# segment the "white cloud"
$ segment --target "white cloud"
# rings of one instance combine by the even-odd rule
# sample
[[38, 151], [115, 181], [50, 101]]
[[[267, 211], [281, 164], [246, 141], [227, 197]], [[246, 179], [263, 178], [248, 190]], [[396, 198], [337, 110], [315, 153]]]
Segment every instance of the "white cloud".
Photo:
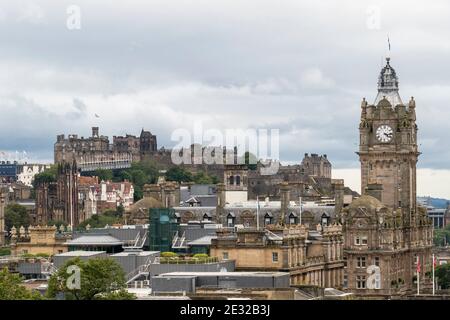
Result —
[[316, 68], [312, 68], [307, 70], [302, 74], [301, 81], [304, 87], [311, 89], [328, 89], [334, 86], [334, 82], [332, 79], [325, 77], [320, 69]]
[[[422, 169], [418, 168], [417, 171], [417, 196], [429, 196], [450, 199], [450, 170]], [[352, 168], [348, 169], [333, 169], [333, 179], [345, 179], [345, 185], [358, 192], [359, 194], [361, 191], [361, 177], [359, 168]]]

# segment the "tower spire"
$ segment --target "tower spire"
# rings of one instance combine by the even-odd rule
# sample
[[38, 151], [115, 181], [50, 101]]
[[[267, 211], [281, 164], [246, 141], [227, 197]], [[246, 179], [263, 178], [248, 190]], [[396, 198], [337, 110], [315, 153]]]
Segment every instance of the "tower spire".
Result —
[[399, 94], [399, 88], [398, 84], [399, 84], [398, 78], [395, 70], [390, 64], [391, 57], [386, 56], [386, 64], [381, 70], [378, 80], [378, 93], [374, 103], [374, 105], [378, 105], [379, 101], [383, 99], [387, 99], [393, 107], [399, 104], [403, 104], [403, 103]]

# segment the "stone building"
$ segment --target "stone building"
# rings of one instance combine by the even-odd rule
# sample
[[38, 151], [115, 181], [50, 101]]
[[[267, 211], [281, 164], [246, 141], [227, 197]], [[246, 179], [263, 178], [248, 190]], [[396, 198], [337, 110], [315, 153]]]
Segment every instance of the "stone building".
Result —
[[57, 226], [31, 226], [27, 229], [17, 235], [15, 227], [12, 231], [11, 238], [11, 248], [13, 255], [30, 254], [46, 254], [52, 256], [56, 254], [60, 254], [69, 250], [65, 242], [70, 238], [70, 234], [62, 232], [55, 227]]
[[305, 175], [314, 177], [318, 178], [322, 178], [331, 179], [331, 172], [332, 168], [331, 164], [328, 159], [326, 154], [320, 156], [317, 154], [310, 154], [306, 153], [301, 163], [301, 172]]
[[361, 189], [363, 196], [353, 202], [350, 206], [343, 210], [341, 219], [345, 238], [344, 253], [347, 260], [346, 272], [348, 289], [362, 295], [389, 295], [411, 292], [414, 286], [417, 259], [421, 266], [421, 282], [425, 287], [427, 283], [426, 273], [431, 270], [432, 224], [426, 213], [426, 209], [416, 204], [416, 165], [418, 160], [417, 131], [415, 108], [415, 102], [412, 97], [407, 106], [403, 104], [398, 91], [398, 78], [387, 57], [386, 66], [382, 68], [378, 83], [378, 94], [373, 105], [369, 105], [364, 98], [361, 105], [361, 120], [359, 128], [360, 138], [359, 156], [361, 165]]
[[78, 172], [75, 162], [69, 163], [66, 162], [58, 164], [56, 181], [41, 182], [36, 189], [36, 223], [40, 225], [46, 225], [50, 220], [57, 221], [62, 221], [74, 226], [78, 225], [80, 218], [78, 214]]
[[341, 287], [343, 282], [344, 269], [342, 249], [342, 228], [338, 225], [322, 226], [318, 225], [317, 230], [311, 230], [304, 225], [270, 225], [262, 229], [241, 229], [237, 230], [223, 229], [217, 231], [217, 238], [211, 240], [211, 256], [226, 260], [235, 260], [237, 271], [275, 271], [290, 272], [290, 285], [312, 285], [322, 287]]
[[142, 130], [139, 137], [131, 135], [119, 136], [114, 136], [111, 144], [107, 136], [99, 135], [99, 127], [92, 127], [92, 136], [87, 138], [81, 137], [76, 134], [71, 134], [66, 138], [64, 134], [58, 135], [57, 140], [54, 146], [54, 163], [69, 162], [75, 161], [79, 164], [86, 162], [104, 161], [111, 160], [124, 160], [129, 159], [132, 161], [139, 161], [145, 158], [148, 158], [150, 154], [157, 152], [157, 141], [156, 136], [147, 131]]
[[56, 182], [41, 182], [36, 189], [36, 224], [41, 225], [47, 224], [50, 220], [55, 221], [63, 221], [74, 226], [90, 218], [96, 214], [100, 214], [107, 210], [114, 210], [121, 205], [126, 209], [130, 207], [134, 200], [134, 189], [133, 184], [127, 181], [115, 183], [110, 181], [103, 181], [99, 182], [97, 177], [80, 176], [77, 168], [75, 164], [62, 163], [58, 165]]
[[[332, 166], [327, 155], [310, 154], [306, 153], [300, 164], [290, 165], [285, 165], [279, 164], [277, 173], [269, 175], [262, 174], [264, 169], [271, 163], [258, 163], [256, 170], [248, 170], [248, 193], [249, 199], [256, 199], [257, 196], [262, 197], [269, 197], [273, 199], [280, 199], [280, 189], [279, 187], [282, 182], [287, 182], [291, 184], [291, 193], [293, 197], [301, 197], [308, 200], [318, 200], [322, 197], [334, 197], [334, 191], [332, 177]], [[357, 195], [348, 188], [345, 188], [345, 194], [350, 195]]]
[[[174, 208], [179, 223], [187, 223], [191, 221], [209, 221], [227, 226], [258, 227], [281, 222], [292, 225], [301, 223], [314, 229], [318, 223], [331, 224], [335, 219], [336, 215], [335, 200], [331, 198], [325, 198], [314, 201], [304, 201], [299, 197], [291, 198], [292, 186], [288, 183], [282, 183], [280, 187], [281, 193], [281, 200], [271, 200], [267, 197], [257, 200], [248, 200], [247, 190], [246, 168], [235, 166], [224, 172], [224, 178], [225, 184], [219, 183], [215, 189], [215, 204], [210, 201], [197, 202], [186, 205], [186, 201], [180, 202], [180, 186], [173, 183], [164, 183], [144, 186], [144, 198], [129, 208], [131, 216], [129, 222], [133, 221], [132, 216], [141, 216], [136, 220], [141, 222], [143, 218], [149, 219], [144, 215], [149, 212], [145, 210], [145, 203], [150, 203], [148, 199], [154, 199], [164, 208]], [[341, 201], [340, 209], [344, 206], [343, 180], [332, 180]]]

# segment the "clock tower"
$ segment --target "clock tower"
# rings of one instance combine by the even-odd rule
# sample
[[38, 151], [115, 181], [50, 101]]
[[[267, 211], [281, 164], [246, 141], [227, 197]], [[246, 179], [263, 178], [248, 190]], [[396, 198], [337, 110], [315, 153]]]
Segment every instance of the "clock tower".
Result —
[[406, 106], [399, 95], [398, 78], [394, 69], [390, 64], [390, 58], [386, 58], [386, 64], [381, 70], [378, 81], [378, 93], [373, 104], [369, 105], [364, 98], [361, 104], [360, 144], [358, 153], [361, 165], [361, 191], [364, 195], [370, 185], [380, 185], [380, 201], [386, 206], [394, 210], [400, 209], [409, 221], [410, 215], [416, 211], [416, 166], [419, 154], [417, 144], [417, 131], [415, 107], [415, 102], [412, 97]]

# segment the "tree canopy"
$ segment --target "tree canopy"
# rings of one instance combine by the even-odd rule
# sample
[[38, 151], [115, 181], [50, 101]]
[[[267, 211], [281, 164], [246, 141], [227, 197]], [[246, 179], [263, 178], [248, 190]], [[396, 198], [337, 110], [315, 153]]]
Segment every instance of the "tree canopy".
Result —
[[192, 182], [193, 180], [192, 173], [180, 166], [176, 166], [167, 170], [165, 174], [166, 181], [185, 182]]
[[438, 283], [442, 288], [443, 289], [449, 289], [450, 287], [450, 264], [442, 264], [444, 265], [437, 266], [435, 270], [435, 275], [438, 279]]
[[0, 270], [0, 300], [38, 300], [43, 299], [42, 295], [38, 292], [34, 291], [28, 289], [22, 285], [22, 279], [20, 275], [10, 273], [6, 267]]
[[[50, 298], [55, 298], [58, 293], [63, 293], [66, 300], [69, 300], [128, 300], [135, 299], [135, 295], [127, 292], [124, 272], [118, 263], [114, 260], [110, 258], [97, 258], [84, 261], [78, 257], [67, 261], [49, 280], [47, 295]], [[68, 268], [74, 268], [70, 266], [75, 266], [79, 268], [79, 287], [76, 280], [77, 272]]]
[[57, 167], [56, 165], [52, 165], [51, 167], [38, 174], [35, 175], [33, 181], [33, 187], [36, 188], [38, 184], [45, 183], [56, 182]]
[[434, 239], [433, 239], [435, 246], [444, 246], [448, 244], [449, 244], [450, 238], [450, 225], [446, 225], [443, 229], [435, 229], [434, 232]]
[[12, 203], [7, 206], [5, 212], [5, 222], [6, 230], [9, 231], [14, 225], [17, 229], [21, 226], [28, 227], [30, 223], [30, 218], [26, 208], [23, 206], [18, 204]]
[[98, 214], [92, 215], [92, 217], [88, 219], [87, 219], [78, 225], [77, 228], [81, 230], [86, 229], [87, 224], [88, 226], [89, 224], [91, 228], [103, 228], [107, 225], [111, 225], [122, 222], [121, 221], [121, 219], [118, 215], [117, 211], [113, 210], [110, 210], [106, 211], [102, 214]]

